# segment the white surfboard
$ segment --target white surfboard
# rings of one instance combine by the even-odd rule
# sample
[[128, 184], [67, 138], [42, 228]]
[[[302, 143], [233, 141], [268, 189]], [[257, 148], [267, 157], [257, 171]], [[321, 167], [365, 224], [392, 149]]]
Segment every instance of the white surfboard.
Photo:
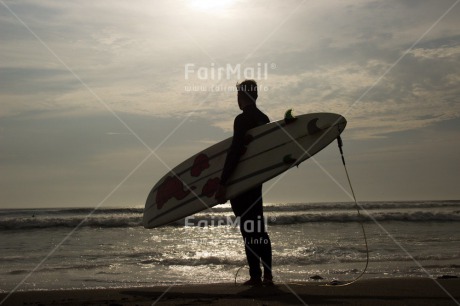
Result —
[[[299, 164], [320, 151], [337, 138], [345, 128], [347, 122], [341, 115], [330, 113], [313, 113], [299, 116], [295, 118], [288, 118], [251, 129], [246, 135], [246, 150], [242, 153], [237, 168], [227, 182], [227, 198], [229, 199], [266, 181]], [[149, 194], [145, 206], [143, 218], [143, 224], [145, 228], [152, 228], [164, 225], [217, 205], [215, 195], [219, 186], [222, 169], [225, 162], [227, 151], [231, 144], [232, 138], [228, 138], [194, 155], [180, 164], [158, 181]]]

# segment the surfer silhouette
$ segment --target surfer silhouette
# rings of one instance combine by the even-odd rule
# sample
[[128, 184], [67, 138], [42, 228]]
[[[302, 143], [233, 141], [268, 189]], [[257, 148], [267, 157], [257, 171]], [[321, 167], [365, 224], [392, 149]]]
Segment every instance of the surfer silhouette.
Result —
[[[263, 212], [262, 185], [259, 185], [229, 200], [233, 211], [240, 223], [240, 230], [242, 234], [245, 245], [245, 251], [249, 268], [250, 279], [244, 283], [244, 285], [255, 286], [264, 284], [269, 285], [273, 285], [272, 268], [272, 255], [271, 242], [267, 232]], [[216, 194], [216, 198], [220, 204], [226, 203], [226, 186], [231, 175], [235, 169], [241, 156], [246, 152], [245, 146], [253, 139], [245, 135], [247, 131], [258, 126], [269, 123], [269, 118], [256, 107], [256, 100], [258, 96], [257, 89], [257, 83], [253, 80], [246, 80], [237, 85], [238, 94], [237, 99], [239, 107], [243, 112], [234, 119], [234, 131], [232, 143], [228, 151], [220, 181], [220, 186]], [[262, 271], [260, 266], [261, 262], [264, 269], [263, 280], [262, 279]]]

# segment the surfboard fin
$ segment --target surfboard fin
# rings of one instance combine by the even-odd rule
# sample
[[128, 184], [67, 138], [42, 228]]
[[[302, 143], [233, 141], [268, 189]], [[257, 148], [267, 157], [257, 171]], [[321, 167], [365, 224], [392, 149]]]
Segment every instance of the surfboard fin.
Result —
[[284, 120], [286, 124], [289, 124], [297, 120], [297, 118], [292, 115], [292, 113], [293, 109], [289, 109], [285, 112], [284, 119]]
[[310, 120], [307, 125], [307, 129], [309, 134], [312, 135], [317, 133], [321, 131], [321, 130], [317, 125], [318, 118], [313, 118], [315, 119]]

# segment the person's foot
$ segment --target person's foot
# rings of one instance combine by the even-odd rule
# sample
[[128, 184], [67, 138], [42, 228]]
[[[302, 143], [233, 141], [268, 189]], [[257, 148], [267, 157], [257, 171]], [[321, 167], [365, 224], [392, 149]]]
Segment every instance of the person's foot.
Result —
[[263, 279], [262, 284], [266, 286], [272, 286], [274, 285], [273, 280], [273, 276], [271, 275], [264, 275]]
[[252, 278], [242, 284], [245, 286], [262, 286], [262, 282], [260, 278]]

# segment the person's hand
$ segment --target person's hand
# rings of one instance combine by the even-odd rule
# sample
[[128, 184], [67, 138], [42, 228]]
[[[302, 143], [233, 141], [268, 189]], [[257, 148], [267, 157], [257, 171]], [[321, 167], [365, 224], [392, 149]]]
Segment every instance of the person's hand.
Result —
[[218, 204], [222, 204], [226, 203], [227, 199], [226, 198], [226, 187], [224, 185], [220, 185], [219, 188], [216, 193], [215, 197], [218, 202]]

